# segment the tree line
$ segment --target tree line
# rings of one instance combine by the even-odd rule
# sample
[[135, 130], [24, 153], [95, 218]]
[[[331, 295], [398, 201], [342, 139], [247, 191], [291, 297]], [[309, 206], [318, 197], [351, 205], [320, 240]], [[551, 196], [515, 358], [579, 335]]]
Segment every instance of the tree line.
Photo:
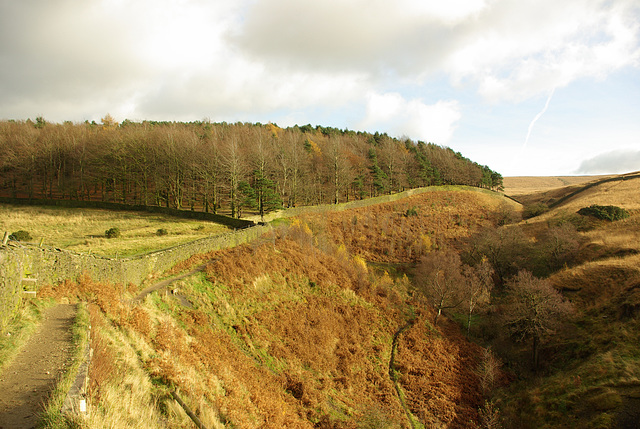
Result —
[[419, 141], [393, 138], [385, 134], [361, 132], [309, 125], [281, 128], [274, 124], [190, 122], [116, 121], [108, 114], [98, 123], [51, 123], [38, 116], [35, 121], [0, 121], [0, 195], [17, 198], [92, 200], [141, 205], [153, 205], [218, 213], [223, 212], [239, 218], [247, 209], [263, 214], [273, 208], [344, 202], [430, 185], [459, 184], [496, 189], [502, 186], [502, 175], [468, 159], [449, 148]]

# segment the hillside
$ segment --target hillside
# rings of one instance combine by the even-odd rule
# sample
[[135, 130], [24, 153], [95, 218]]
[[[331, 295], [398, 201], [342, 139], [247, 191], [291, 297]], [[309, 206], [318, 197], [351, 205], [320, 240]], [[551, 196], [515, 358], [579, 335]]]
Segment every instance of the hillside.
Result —
[[[639, 419], [640, 358], [638, 354], [640, 303], [640, 216], [636, 177], [587, 186], [544, 214], [519, 222], [519, 205], [495, 193], [466, 187], [435, 187], [403, 199], [363, 207], [327, 206], [291, 218], [272, 221], [272, 232], [249, 244], [192, 257], [163, 274], [157, 287], [150, 283], [138, 287], [96, 283], [86, 276], [41, 289], [41, 297], [89, 301], [94, 357], [90, 371], [92, 413], [80, 427], [146, 426], [191, 427], [192, 423], [176, 400], [177, 394], [207, 427], [407, 428], [412, 427], [491, 428], [500, 422], [504, 428], [586, 427], [597, 428], [632, 428]], [[453, 252], [466, 264], [488, 267], [493, 289], [469, 320], [463, 307], [446, 307], [436, 326], [435, 303], [424, 289], [424, 262]], [[520, 270], [529, 270], [570, 304], [571, 310], [540, 335], [533, 361], [531, 336], [517, 336], [504, 318], [513, 308], [513, 282]], [[610, 201], [628, 208], [631, 217], [614, 222], [591, 220], [575, 213], [577, 207]], [[477, 268], [459, 265], [462, 276]], [[468, 337], [460, 332], [470, 321]]]
[[[546, 351], [547, 370], [534, 380], [523, 380], [500, 393], [503, 413], [520, 428], [563, 427], [634, 428], [640, 420], [640, 359], [637, 346], [640, 342], [640, 210], [640, 178], [635, 174], [606, 178], [554, 190], [556, 197], [564, 197], [552, 209], [521, 224], [525, 231], [538, 236], [550, 225], [575, 225], [584, 230], [579, 234], [580, 246], [574, 248], [572, 261], [549, 277], [550, 283], [574, 304], [575, 313], [568, 326], [558, 333]], [[600, 221], [576, 215], [577, 210], [593, 204], [618, 206], [629, 210], [631, 217], [614, 222]], [[530, 198], [548, 198], [550, 191], [530, 194]]]
[[[446, 319], [435, 328], [432, 324], [433, 312], [406, 276], [395, 276], [366, 264], [364, 258], [379, 245], [357, 247], [357, 240], [348, 247], [332, 240], [332, 229], [320, 218], [309, 217], [275, 228], [273, 234], [254, 243], [191, 258], [167, 274], [173, 277], [205, 264], [204, 271], [182, 278], [170, 286], [173, 293], [153, 292], [140, 301], [133, 300], [139, 289], [96, 283], [85, 277], [41, 290], [42, 296], [90, 300], [94, 356], [91, 369], [91, 400], [96, 406], [87, 423], [89, 427], [117, 426], [122, 420], [132, 422], [133, 427], [148, 427], [149, 421], [158, 426], [189, 427], [190, 421], [170, 395], [174, 389], [208, 427], [309, 427], [342, 428], [387, 427], [474, 427], [483, 398], [476, 369], [481, 359], [481, 349], [460, 334], [458, 325]], [[440, 246], [468, 235], [497, 212], [503, 198], [471, 190], [435, 190], [405, 201], [371, 207], [371, 216], [402, 217], [409, 207], [417, 212], [406, 217], [418, 225], [429, 225]], [[330, 224], [356, 216], [366, 218], [366, 208], [329, 214]], [[485, 219], [479, 223], [463, 221], [451, 232], [448, 218], [457, 210], [458, 216]]]
[[[638, 177], [638, 173], [629, 173], [620, 175], [586, 176], [533, 177], [510, 177], [504, 179], [504, 190], [505, 194], [513, 197], [524, 205], [544, 204], [551, 207], [563, 203], [574, 194], [581, 194], [589, 189], [594, 202], [591, 204], [614, 205], [619, 205], [629, 201], [633, 206], [634, 195], [633, 197], [634, 184], [620, 186], [620, 182]], [[614, 202], [606, 203], [607, 199], [603, 194], [608, 193]], [[616, 186], [614, 193], [613, 190], [612, 186]]]
[[580, 185], [572, 185], [547, 191], [543, 191], [516, 197], [526, 206], [534, 206], [538, 204], [548, 207], [549, 211], [533, 218], [530, 222], [539, 222], [562, 216], [570, 216], [574, 214], [581, 208], [595, 204], [604, 206], [611, 205], [634, 211], [640, 209], [640, 201], [638, 189], [640, 189], [640, 176], [637, 172], [628, 174], [599, 178]]
[[[413, 196], [397, 202], [386, 203], [364, 208], [330, 213], [321, 219], [326, 223], [326, 228], [335, 243], [345, 246], [349, 251], [371, 262], [392, 263], [403, 263], [416, 262], [423, 256], [433, 250], [462, 242], [478, 229], [495, 225], [501, 221], [503, 217], [521, 209], [519, 205], [505, 198], [500, 198], [494, 193], [472, 188], [435, 188], [430, 192]], [[314, 218], [315, 222], [320, 222], [321, 218]]]
[[634, 174], [623, 175], [614, 177], [604, 180], [600, 179], [596, 184], [590, 187], [586, 187], [575, 195], [563, 201], [559, 207], [565, 210], [572, 210], [594, 204], [605, 205], [615, 205], [626, 209], [633, 210], [640, 209], [640, 199], [638, 195], [640, 187], [640, 175]]
[[508, 176], [503, 178], [503, 185], [505, 194], [512, 196], [517, 196], [531, 194], [535, 193], [538, 194], [554, 189], [562, 188], [570, 186], [582, 185], [597, 180], [605, 178], [614, 177], [611, 175], [603, 175], [599, 176]]

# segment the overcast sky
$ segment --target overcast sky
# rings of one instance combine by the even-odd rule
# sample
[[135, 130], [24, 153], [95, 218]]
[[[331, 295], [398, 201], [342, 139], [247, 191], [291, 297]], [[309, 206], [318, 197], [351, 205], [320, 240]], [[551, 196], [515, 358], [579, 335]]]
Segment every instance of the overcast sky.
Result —
[[310, 124], [386, 133], [447, 146], [507, 176], [593, 174], [640, 171], [640, 2], [633, 0], [207, 0], [0, 0], [0, 119], [24, 119], [42, 116], [51, 122], [97, 120], [109, 113], [117, 120], [192, 120], [274, 122], [281, 126]]

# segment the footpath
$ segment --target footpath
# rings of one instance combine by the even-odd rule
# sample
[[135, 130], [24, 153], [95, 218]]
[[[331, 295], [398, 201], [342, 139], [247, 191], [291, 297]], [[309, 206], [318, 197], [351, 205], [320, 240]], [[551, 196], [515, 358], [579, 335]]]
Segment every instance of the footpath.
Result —
[[59, 304], [45, 310], [44, 318], [37, 330], [31, 337], [15, 358], [0, 374], [0, 429], [29, 428], [34, 428], [38, 422], [43, 405], [61, 377], [72, 363], [73, 349], [73, 341], [71, 332], [77, 310], [75, 305], [67, 304]]

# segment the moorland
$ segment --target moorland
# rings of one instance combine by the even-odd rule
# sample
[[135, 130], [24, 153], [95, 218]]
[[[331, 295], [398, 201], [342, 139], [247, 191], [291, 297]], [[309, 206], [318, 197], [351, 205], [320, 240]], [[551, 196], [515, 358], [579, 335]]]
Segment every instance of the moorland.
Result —
[[[142, 285], [99, 283], [84, 275], [41, 287], [38, 300], [78, 303], [92, 325], [88, 399], [91, 412], [82, 418], [47, 414], [44, 427], [194, 427], [187, 408], [208, 428], [294, 427], [341, 428], [501, 428], [633, 428], [640, 419], [640, 325], [640, 200], [637, 174], [631, 174], [543, 188], [529, 184], [527, 191], [510, 194], [509, 181], [505, 179], [505, 194], [465, 185], [434, 186], [402, 199], [349, 208], [297, 211], [294, 217], [274, 217], [271, 232], [251, 243], [191, 257]], [[162, 240], [156, 229], [192, 231], [200, 227], [169, 217], [161, 217], [161, 227], [145, 218], [145, 241]], [[116, 211], [107, 223], [118, 223], [123, 236], [90, 243], [98, 251], [100, 244], [126, 239], [128, 233], [142, 228], [135, 216]], [[308, 203], [333, 202], [336, 188], [341, 200], [361, 198], [336, 186], [331, 173], [321, 181], [327, 188], [321, 200], [309, 199]], [[320, 134], [299, 142], [312, 161], [315, 143], [324, 155], [334, 137]], [[56, 211], [24, 206], [33, 229], [40, 223], [55, 223]], [[137, 196], [105, 184], [105, 198], [144, 199], [139, 187]], [[377, 170], [372, 157], [367, 157], [366, 185], [375, 195]], [[218, 208], [234, 215], [229, 187]], [[71, 235], [85, 236], [106, 226], [99, 223], [88, 232], [77, 228]], [[61, 217], [71, 218], [87, 209], [65, 209]], [[259, 214], [259, 204], [243, 207], [245, 214]], [[203, 224], [207, 234], [217, 234], [215, 227]], [[36, 176], [54, 191], [57, 184]], [[26, 302], [24, 312], [39, 304]]]

